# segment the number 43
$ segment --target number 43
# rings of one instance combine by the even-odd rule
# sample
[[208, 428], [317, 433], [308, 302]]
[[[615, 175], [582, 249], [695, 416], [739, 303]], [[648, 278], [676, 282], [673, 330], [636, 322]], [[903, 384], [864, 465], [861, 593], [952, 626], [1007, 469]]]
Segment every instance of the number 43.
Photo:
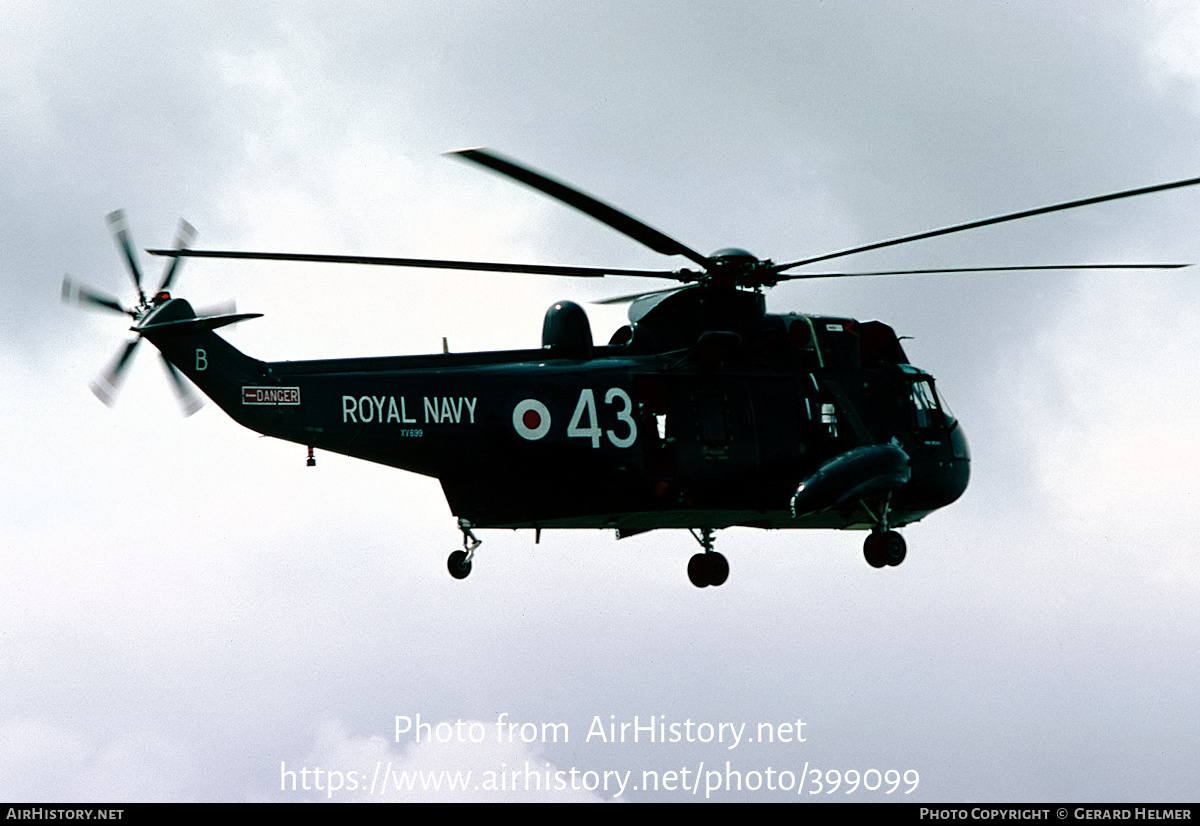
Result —
[[[583, 389], [581, 393], [567, 430], [567, 437], [591, 438], [592, 448], [599, 448], [602, 430], [599, 426], [594, 393], [592, 389]], [[622, 388], [610, 388], [605, 395], [605, 404], [613, 405], [615, 400], [619, 401], [621, 406], [616, 412], [617, 421], [627, 426], [629, 432], [624, 436], [618, 436], [614, 429], [609, 429], [603, 432], [614, 446], [620, 448], [627, 448], [633, 445], [636, 439], [637, 431], [636, 424], [632, 416], [633, 405], [629, 396]]]

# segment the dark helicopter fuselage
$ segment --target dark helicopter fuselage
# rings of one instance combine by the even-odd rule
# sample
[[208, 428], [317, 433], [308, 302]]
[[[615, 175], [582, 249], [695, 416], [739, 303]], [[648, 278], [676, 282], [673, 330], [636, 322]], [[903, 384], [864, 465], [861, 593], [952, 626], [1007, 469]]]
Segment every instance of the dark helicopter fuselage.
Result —
[[[767, 315], [759, 292], [695, 287], [639, 300], [631, 306], [630, 321], [607, 346], [593, 346], [586, 316], [574, 303], [556, 303], [547, 314], [542, 349], [267, 363], [245, 356], [195, 318], [186, 300], [166, 299], [138, 327], [168, 359], [239, 423], [262, 434], [438, 478], [454, 514], [475, 528], [614, 528], [621, 536], [659, 528], [875, 528], [879, 511], [853, 486], [866, 482], [855, 452], [885, 446], [907, 461], [906, 479], [886, 489], [890, 526], [903, 526], [958, 498], [966, 487], [970, 464], [964, 435], [936, 393], [932, 376], [910, 365], [892, 329], [879, 322], [801, 315]], [[817, 501], [795, 499], [798, 486], [816, 475], [833, 477], [830, 497]]]
[[[475, 528], [614, 528], [619, 537], [660, 528], [689, 528], [703, 549], [688, 562], [689, 580], [699, 587], [724, 584], [729, 562], [713, 547], [713, 531], [728, 527], [865, 529], [864, 558], [873, 567], [897, 566], [907, 557], [900, 528], [959, 498], [969, 481], [969, 454], [963, 430], [944, 404], [929, 373], [911, 365], [894, 331], [883, 322], [800, 314], [767, 314], [762, 290], [803, 279], [1033, 270], [1178, 269], [1181, 263], [1078, 263], [816, 272], [809, 265], [1035, 216], [1200, 184], [1194, 177], [998, 215], [779, 263], [734, 247], [701, 253], [587, 193], [486, 148], [449, 153], [541, 192], [664, 256], [687, 259], [688, 267], [661, 270], [330, 254], [189, 249], [195, 230], [182, 221], [174, 247], [148, 251], [170, 259], [158, 289], [148, 297], [122, 211], [108, 219], [138, 294], [134, 307], [64, 278], [63, 300], [134, 318], [136, 338], [124, 344], [92, 389], [111, 404], [139, 341], [149, 339], [161, 350], [186, 411], [196, 409], [182, 372], [238, 422], [258, 432], [309, 446], [344, 454], [438, 478], [463, 534], [463, 549], [450, 554], [446, 566], [454, 578], [468, 577], [479, 542]], [[664, 279], [687, 286], [605, 302], [630, 300], [629, 321], [606, 346], [595, 347], [585, 311], [568, 301], [555, 304], [546, 314], [540, 350], [285, 362], [260, 362], [237, 351], [214, 330], [254, 316], [234, 313], [198, 318], [189, 304], [168, 291], [184, 257], [307, 262], [592, 278], [626, 276]]]

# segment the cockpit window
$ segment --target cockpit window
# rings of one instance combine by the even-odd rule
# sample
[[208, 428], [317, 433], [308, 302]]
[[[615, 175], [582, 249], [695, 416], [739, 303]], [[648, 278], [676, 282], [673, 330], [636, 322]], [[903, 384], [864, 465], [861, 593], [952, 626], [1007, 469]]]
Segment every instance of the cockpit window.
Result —
[[946, 402], [944, 397], [941, 392], [935, 385], [934, 391], [938, 405], [947, 425], [952, 428], [955, 424], [956, 418]]
[[912, 386], [912, 394], [911, 398], [913, 406], [916, 428], [931, 428], [941, 424], [941, 417], [937, 397], [931, 383], [927, 381], [915, 381]]

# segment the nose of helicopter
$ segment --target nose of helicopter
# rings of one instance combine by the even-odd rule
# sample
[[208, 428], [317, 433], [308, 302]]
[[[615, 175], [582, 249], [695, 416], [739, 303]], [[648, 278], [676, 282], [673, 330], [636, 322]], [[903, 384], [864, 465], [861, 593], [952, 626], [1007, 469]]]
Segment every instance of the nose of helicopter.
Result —
[[943, 504], [948, 504], [960, 498], [967, 488], [970, 474], [970, 455], [968, 443], [961, 424], [956, 421], [948, 434], [951, 456], [944, 473], [940, 475], [943, 481], [941, 494], [944, 499]]
[[933, 452], [914, 462], [912, 480], [902, 490], [901, 497], [909, 507], [927, 512], [945, 507], [960, 498], [968, 487], [970, 473], [970, 461], [968, 444], [961, 424], [953, 422], [940, 444]]

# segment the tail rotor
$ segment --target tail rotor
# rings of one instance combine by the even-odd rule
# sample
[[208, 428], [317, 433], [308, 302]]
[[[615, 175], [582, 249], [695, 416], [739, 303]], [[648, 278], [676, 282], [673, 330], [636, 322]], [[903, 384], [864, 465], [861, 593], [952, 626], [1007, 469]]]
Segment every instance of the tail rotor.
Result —
[[[171, 257], [165, 267], [162, 279], [157, 289], [148, 297], [144, 291], [142, 273], [123, 210], [117, 210], [107, 216], [107, 222], [125, 262], [127, 270], [137, 293], [137, 304], [127, 308], [115, 297], [80, 284], [67, 275], [63, 280], [61, 296], [64, 303], [128, 316], [134, 320], [136, 337], [123, 345], [102, 372], [89, 385], [93, 393], [107, 406], [113, 406], [142, 336], [136, 325], [159, 305], [170, 299], [169, 289], [177, 275], [182, 257]], [[189, 416], [199, 410], [203, 402], [177, 368], [163, 357], [163, 362], [184, 415]], [[177, 232], [174, 250], [181, 251], [187, 249], [196, 236], [196, 231], [189, 223], [181, 219]]]

